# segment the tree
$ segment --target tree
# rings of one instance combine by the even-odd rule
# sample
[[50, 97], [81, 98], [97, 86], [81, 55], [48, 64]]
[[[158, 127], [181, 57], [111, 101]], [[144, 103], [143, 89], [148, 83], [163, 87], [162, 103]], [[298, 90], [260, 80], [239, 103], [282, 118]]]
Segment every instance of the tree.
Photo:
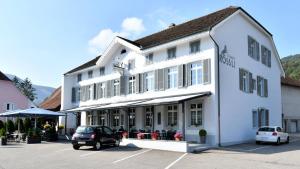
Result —
[[0, 129], [3, 128], [5, 128], [5, 126], [4, 122], [0, 120]]
[[31, 124], [31, 120], [29, 118], [25, 118], [24, 123], [24, 129], [26, 133], [27, 133], [30, 128], [32, 127]]
[[5, 125], [7, 125], [7, 129], [9, 133], [13, 133], [15, 131], [14, 122], [13, 124], [12, 120], [8, 120], [7, 124]]
[[20, 89], [20, 81], [19, 80], [15, 75], [12, 81], [16, 87]]
[[23, 94], [26, 96], [32, 101], [35, 99], [36, 99], [36, 92], [35, 94], [36, 89], [34, 88], [33, 87], [31, 82], [27, 77], [24, 81], [20, 81], [16, 76], [12, 80], [15, 85], [21, 92]]

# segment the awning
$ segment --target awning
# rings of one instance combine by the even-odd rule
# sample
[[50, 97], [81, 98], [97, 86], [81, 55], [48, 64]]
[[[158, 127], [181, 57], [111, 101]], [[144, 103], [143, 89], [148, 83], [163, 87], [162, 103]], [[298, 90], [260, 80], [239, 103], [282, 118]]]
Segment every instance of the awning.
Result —
[[130, 102], [115, 103], [110, 104], [102, 106], [92, 108], [95, 109], [104, 109], [115, 108], [128, 107], [134, 105], [135, 105], [142, 102], [143, 101], [128, 101]]
[[56, 116], [65, 116], [65, 114], [57, 112], [55, 112], [39, 108], [29, 108], [31, 109], [19, 110], [11, 111], [3, 113], [0, 114], [0, 116], [5, 117], [35, 117], [39, 117]]
[[[103, 105], [94, 105], [92, 106], [87, 106], [75, 108], [72, 109], [62, 110], [62, 112], [79, 112], [88, 110], [92, 110], [96, 108], [97, 106], [97, 108]], [[106, 103], [105, 105], [107, 105]]]
[[186, 101], [197, 98], [211, 95], [210, 91], [205, 93], [194, 94], [181, 96], [167, 97], [154, 99], [135, 104], [133, 104], [137, 106], [142, 105], [140, 106], [147, 105], [157, 105], [173, 103], [178, 103], [184, 101]]

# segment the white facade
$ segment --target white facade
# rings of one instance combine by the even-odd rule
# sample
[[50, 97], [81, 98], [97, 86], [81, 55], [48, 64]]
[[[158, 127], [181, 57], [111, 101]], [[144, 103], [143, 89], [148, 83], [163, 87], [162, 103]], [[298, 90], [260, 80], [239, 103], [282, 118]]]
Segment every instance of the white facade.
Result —
[[[253, 127], [253, 110], [263, 108], [268, 110], [269, 117], [267, 121], [271, 125], [281, 126], [281, 113], [280, 77], [284, 74], [271, 36], [240, 9], [224, 21], [215, 26], [209, 31], [199, 33], [146, 49], [141, 49], [120, 38], [116, 37], [94, 66], [78, 71], [67, 74], [63, 77], [62, 98], [62, 109], [67, 110], [79, 107], [78, 112], [82, 107], [81, 116], [81, 125], [98, 124], [102, 116], [106, 120], [105, 124], [117, 129], [121, 126], [128, 130], [129, 108], [135, 109], [135, 129], [156, 130], [174, 130], [182, 132], [186, 141], [194, 141], [199, 142], [199, 129], [205, 129], [208, 133], [208, 144], [217, 146], [221, 140], [221, 145], [228, 145], [255, 139], [255, 127]], [[72, 102], [72, 88], [96, 84], [110, 80], [118, 79], [122, 75], [128, 76], [142, 74], [145, 82], [141, 83], [144, 90], [147, 83], [145, 72], [154, 71], [154, 84], [159, 76], [156, 70], [174, 67], [178, 70], [175, 88], [169, 89], [160, 89], [158, 83], [153, 85], [154, 90], [150, 91], [137, 92], [129, 95], [128, 80], [126, 84], [126, 92], [118, 96], [106, 97], [98, 99], [91, 98], [84, 101]], [[257, 96], [256, 90], [252, 93], [247, 93], [240, 90], [239, 68], [245, 69], [253, 74], [253, 80], [257, 76], [261, 76], [268, 80], [268, 97]], [[248, 56], [248, 36], [252, 37], [271, 51], [271, 60], [272, 66], [268, 67], [260, 62]], [[226, 54], [235, 62], [233, 67], [220, 61], [220, 106], [218, 110], [218, 56], [226, 46], [227, 50]], [[150, 105], [142, 105], [146, 101], [161, 98], [170, 98], [198, 94], [197, 98]], [[176, 124], [171, 126], [169, 121], [174, 117], [168, 119], [169, 106], [177, 106]], [[152, 108], [154, 117], [154, 124], [150, 128], [146, 124], [146, 111]], [[117, 108], [120, 112], [119, 118], [124, 120], [117, 126], [113, 126], [113, 118], [112, 114]], [[193, 68], [191, 63], [203, 62], [202, 66], [203, 72], [202, 76], [198, 73], [192, 72]], [[190, 43], [200, 40], [200, 51], [191, 54]], [[123, 64], [124, 74], [118, 72], [113, 69], [113, 65], [116, 61]], [[168, 49], [176, 47], [176, 58], [168, 59]], [[132, 102], [129, 106], [108, 107], [114, 103]], [[184, 65], [185, 80], [180, 81], [180, 65]], [[128, 71], [128, 64], [131, 60], [135, 60], [135, 68]], [[153, 64], [147, 64], [146, 57], [153, 53]], [[101, 77], [99, 69], [105, 65], [105, 75]], [[88, 77], [88, 71], [93, 71], [93, 78]], [[220, 116], [220, 139], [219, 134], [218, 113]], [[109, 114], [100, 116], [100, 110]], [[78, 82], [78, 74], [82, 75], [82, 80]], [[164, 79], [164, 85], [169, 84], [168, 80]], [[161, 113], [161, 122], [159, 125], [158, 118]], [[208, 94], [200, 98], [201, 93]], [[202, 120], [198, 126], [198, 117]], [[185, 86], [179, 85], [185, 81]], [[195, 86], [192, 82], [199, 82]], [[126, 53], [120, 54], [125, 49]], [[202, 115], [197, 117], [200, 111]], [[193, 120], [197, 121], [195, 126]], [[133, 103], [139, 101], [143, 103]], [[164, 74], [165, 78], [169, 76]]]

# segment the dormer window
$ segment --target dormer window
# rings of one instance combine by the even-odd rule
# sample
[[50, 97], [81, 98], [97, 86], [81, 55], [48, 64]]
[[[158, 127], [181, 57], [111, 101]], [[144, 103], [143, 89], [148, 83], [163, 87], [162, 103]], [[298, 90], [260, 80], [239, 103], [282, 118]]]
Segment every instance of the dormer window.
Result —
[[122, 49], [120, 54], [123, 54], [127, 52], [126, 49]]
[[92, 71], [88, 71], [88, 76], [89, 80], [91, 78], [93, 78], [93, 71], [91, 70]]
[[82, 80], [82, 74], [81, 73], [77, 75], [77, 82], [83, 81]]
[[190, 45], [190, 53], [196, 53], [200, 51], [200, 40], [196, 40], [198, 41], [191, 42]]
[[167, 50], [168, 58], [169, 59], [175, 59], [176, 57], [176, 47], [172, 47], [174, 48], [170, 48]]
[[146, 64], [148, 65], [153, 63], [153, 53], [151, 53], [147, 55], [146, 58]]
[[104, 76], [105, 74], [105, 67], [100, 67], [100, 76]]

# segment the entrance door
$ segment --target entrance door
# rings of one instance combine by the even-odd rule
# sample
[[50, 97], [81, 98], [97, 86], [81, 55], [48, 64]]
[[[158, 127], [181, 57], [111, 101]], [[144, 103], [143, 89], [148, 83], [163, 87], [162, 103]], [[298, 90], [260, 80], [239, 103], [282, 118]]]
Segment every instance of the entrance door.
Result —
[[291, 122], [290, 123], [290, 132], [293, 133], [297, 132], [297, 122], [293, 121]]

